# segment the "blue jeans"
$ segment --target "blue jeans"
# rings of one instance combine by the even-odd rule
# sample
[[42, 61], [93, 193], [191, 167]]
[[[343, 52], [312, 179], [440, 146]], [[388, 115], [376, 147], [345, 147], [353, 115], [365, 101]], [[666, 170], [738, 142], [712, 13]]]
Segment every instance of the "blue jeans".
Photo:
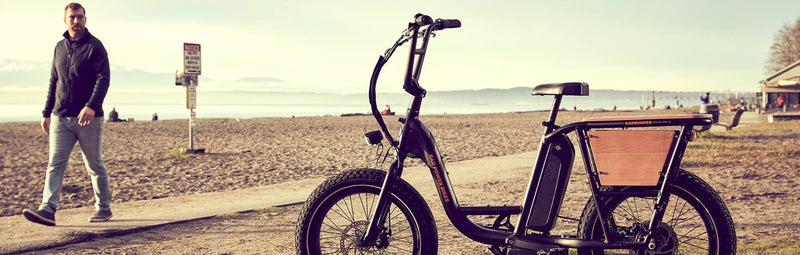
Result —
[[85, 166], [90, 176], [94, 193], [95, 205], [95, 210], [109, 209], [111, 194], [108, 174], [102, 156], [102, 139], [103, 117], [95, 117], [89, 125], [79, 126], [77, 117], [62, 117], [53, 115], [51, 119], [49, 141], [49, 160], [43, 193], [43, 201], [39, 209], [54, 213], [60, 198], [64, 176], [68, 160], [76, 142], [80, 145]]

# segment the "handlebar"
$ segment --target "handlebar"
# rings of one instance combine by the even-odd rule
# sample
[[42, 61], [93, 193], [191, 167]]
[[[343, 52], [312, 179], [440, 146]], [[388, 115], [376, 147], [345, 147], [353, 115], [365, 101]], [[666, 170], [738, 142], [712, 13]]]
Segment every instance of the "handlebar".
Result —
[[437, 26], [440, 30], [452, 28], [457, 28], [461, 27], [461, 22], [457, 19], [437, 19], [437, 23], [440, 24]]
[[418, 13], [414, 16], [415, 20], [415, 24], [420, 27], [436, 23], [435, 24], [434, 27], [437, 27], [433, 30], [441, 30], [451, 28], [457, 28], [461, 26], [461, 22], [457, 19], [437, 19], [434, 21], [430, 16]]
[[[369, 98], [372, 114], [376, 119], [384, 135], [392, 146], [396, 146], [400, 143], [393, 139], [388, 130], [377, 106], [375, 89], [381, 69], [398, 47], [410, 41], [411, 45], [410, 54], [407, 66], [406, 77], [403, 86], [404, 90], [415, 97], [415, 101], [421, 102], [421, 98], [425, 96], [426, 92], [418, 83], [419, 76], [430, 36], [434, 31], [461, 27], [461, 22], [456, 19], [438, 19], [434, 20], [430, 16], [418, 13], [414, 17], [413, 22], [408, 23], [408, 28], [404, 30], [399, 39], [389, 48], [384, 53], [378, 60], [373, 71], [370, 81], [369, 94]], [[419, 103], [412, 105], [407, 114], [408, 119], [415, 118], [419, 111]], [[417, 39], [423, 37], [422, 45], [417, 49]], [[427, 26], [424, 30], [420, 31], [420, 28]], [[415, 58], [418, 62], [414, 65]]]

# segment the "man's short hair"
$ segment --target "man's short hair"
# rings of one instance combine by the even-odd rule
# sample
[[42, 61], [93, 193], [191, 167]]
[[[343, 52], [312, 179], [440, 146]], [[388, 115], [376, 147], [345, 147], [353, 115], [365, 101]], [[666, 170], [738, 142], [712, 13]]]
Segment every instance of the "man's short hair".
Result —
[[66, 12], [69, 9], [73, 9], [71, 10], [76, 11], [82, 9], [84, 13], [84, 15], [86, 14], [86, 10], [85, 9], [81, 4], [72, 2], [74, 3], [70, 3], [65, 7], [64, 11]]

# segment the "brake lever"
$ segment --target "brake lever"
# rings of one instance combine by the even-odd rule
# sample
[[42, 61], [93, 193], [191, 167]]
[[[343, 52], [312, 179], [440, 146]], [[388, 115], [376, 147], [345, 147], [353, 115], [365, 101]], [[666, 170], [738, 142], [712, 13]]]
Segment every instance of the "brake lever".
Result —
[[402, 37], [406, 37], [410, 36], [412, 31], [413, 31], [413, 27], [410, 26], [409, 28], [405, 29], [402, 33]]
[[389, 48], [384, 52], [384, 56], [388, 58], [387, 59], [393, 54], [396, 49], [404, 44], [409, 40], [410, 40], [410, 36], [403, 34], [398, 39], [394, 44], [393, 46]]
[[430, 26], [426, 28], [419, 32], [418, 36], [419, 38], [423, 38], [425, 34], [430, 29], [432, 29], [431, 32], [430, 33], [434, 38], [436, 35], [436, 31], [438, 30], [432, 28], [433, 25], [430, 25]]

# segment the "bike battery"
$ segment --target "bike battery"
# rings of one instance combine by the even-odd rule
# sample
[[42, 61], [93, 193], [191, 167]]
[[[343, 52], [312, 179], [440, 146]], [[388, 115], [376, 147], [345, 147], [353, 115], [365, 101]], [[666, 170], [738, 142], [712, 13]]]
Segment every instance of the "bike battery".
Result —
[[547, 149], [543, 164], [536, 164], [543, 166], [542, 169], [534, 170], [533, 179], [534, 186], [530, 187], [535, 191], [527, 222], [527, 228], [536, 231], [545, 232], [551, 230], [555, 225], [560, 208], [563, 201], [571, 172], [574, 159], [575, 151], [572, 143], [566, 135], [554, 136], [547, 145], [542, 147]]

